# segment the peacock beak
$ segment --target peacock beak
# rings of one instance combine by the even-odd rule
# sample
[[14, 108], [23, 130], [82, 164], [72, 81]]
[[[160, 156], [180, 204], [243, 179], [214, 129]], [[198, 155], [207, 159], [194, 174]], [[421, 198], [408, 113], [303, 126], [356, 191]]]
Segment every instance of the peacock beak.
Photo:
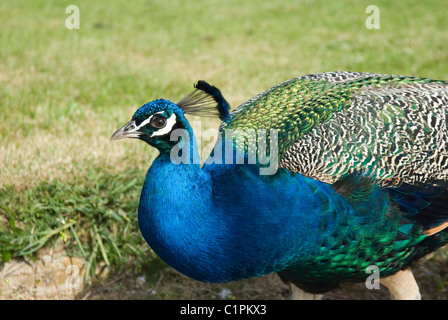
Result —
[[136, 125], [134, 120], [132, 120], [126, 124], [121, 128], [114, 132], [110, 139], [111, 141], [114, 140], [118, 140], [126, 138], [139, 138], [142, 134], [142, 132], [138, 131], [139, 127]]

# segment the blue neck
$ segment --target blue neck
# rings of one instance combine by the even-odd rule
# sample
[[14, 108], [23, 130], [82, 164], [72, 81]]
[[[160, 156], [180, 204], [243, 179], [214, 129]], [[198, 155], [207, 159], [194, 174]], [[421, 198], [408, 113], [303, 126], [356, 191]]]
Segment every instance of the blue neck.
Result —
[[220, 229], [220, 221], [214, 218], [210, 207], [212, 195], [209, 175], [203, 171], [198, 164], [173, 164], [168, 153], [163, 153], [155, 160], [147, 173], [140, 200], [138, 219], [141, 232], [152, 249], [167, 263], [176, 269], [193, 277], [196, 272], [194, 264], [202, 260], [206, 260], [209, 253], [208, 242]]
[[[186, 275], [201, 281], [220, 282], [260, 276], [277, 271], [300, 256], [311, 257], [315, 255], [316, 246], [312, 244], [320, 241], [319, 219], [327, 212], [335, 209], [322, 205], [321, 199], [331, 197], [331, 188], [319, 184], [321, 197], [316, 197], [316, 189], [309, 186], [310, 181], [300, 175], [293, 177], [285, 171], [278, 172], [275, 177], [259, 175], [258, 167], [251, 165], [208, 165], [201, 169], [199, 164], [175, 164], [171, 161], [169, 153], [162, 153], [153, 163], [147, 174], [141, 196], [139, 208], [139, 227], [148, 244], [165, 262]], [[277, 203], [281, 203], [286, 214], [272, 211], [279, 207]], [[292, 196], [297, 201], [290, 201]]]

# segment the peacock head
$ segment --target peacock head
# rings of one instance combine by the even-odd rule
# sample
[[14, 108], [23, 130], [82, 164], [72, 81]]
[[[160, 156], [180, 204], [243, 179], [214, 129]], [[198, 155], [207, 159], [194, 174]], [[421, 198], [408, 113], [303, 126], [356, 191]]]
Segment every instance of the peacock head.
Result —
[[171, 149], [175, 142], [170, 140], [170, 135], [173, 130], [178, 129], [191, 130], [187, 120], [182, 109], [172, 102], [164, 99], [159, 99], [147, 103], [139, 108], [134, 114], [129, 122], [119, 129], [112, 135], [111, 140], [117, 140], [127, 138], [136, 138], [144, 141], [152, 146], [157, 148], [161, 151], [167, 151]]
[[230, 118], [229, 113], [229, 106], [226, 100], [222, 97], [221, 92], [217, 88], [210, 85], [204, 81], [199, 81], [195, 86], [196, 90], [184, 98], [176, 104], [170, 101], [163, 99], [158, 99], [147, 103], [139, 108], [134, 114], [129, 122], [119, 129], [112, 135], [111, 140], [117, 140], [127, 138], [136, 138], [144, 141], [163, 152], [167, 152], [173, 148], [179, 141], [171, 139], [171, 135], [176, 129], [187, 130], [191, 135], [191, 128], [184, 114], [208, 116], [219, 116], [221, 120], [226, 121]]

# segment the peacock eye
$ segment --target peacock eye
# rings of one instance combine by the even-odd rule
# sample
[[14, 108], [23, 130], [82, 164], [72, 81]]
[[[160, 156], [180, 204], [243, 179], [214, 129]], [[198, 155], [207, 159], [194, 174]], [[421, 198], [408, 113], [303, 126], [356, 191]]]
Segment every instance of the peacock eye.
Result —
[[155, 116], [151, 119], [150, 124], [151, 126], [155, 128], [160, 129], [164, 127], [165, 127], [166, 123], [166, 118], [159, 116]]

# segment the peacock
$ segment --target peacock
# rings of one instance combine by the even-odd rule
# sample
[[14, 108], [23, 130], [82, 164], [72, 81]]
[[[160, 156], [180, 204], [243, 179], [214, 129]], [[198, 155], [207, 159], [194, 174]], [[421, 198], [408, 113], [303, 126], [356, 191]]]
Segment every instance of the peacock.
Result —
[[[292, 285], [293, 299], [316, 299], [346, 282], [365, 282], [372, 267], [378, 272], [380, 282], [388, 288], [393, 299], [421, 299], [420, 291], [411, 269], [411, 264], [448, 243], [448, 82], [419, 77], [342, 71], [306, 75], [283, 82], [250, 99], [230, 112], [230, 106], [218, 88], [204, 81], [195, 83], [194, 91], [176, 103], [163, 99], [151, 101], [138, 108], [130, 121], [112, 135], [111, 140], [138, 138], [161, 152], [149, 168], [142, 188], [138, 211], [138, 224], [143, 237], [156, 254], [169, 265], [189, 277], [204, 282], [219, 283], [257, 277], [277, 273], [283, 281]], [[208, 158], [201, 162], [197, 141], [185, 115], [216, 116], [222, 120], [215, 146]]]

